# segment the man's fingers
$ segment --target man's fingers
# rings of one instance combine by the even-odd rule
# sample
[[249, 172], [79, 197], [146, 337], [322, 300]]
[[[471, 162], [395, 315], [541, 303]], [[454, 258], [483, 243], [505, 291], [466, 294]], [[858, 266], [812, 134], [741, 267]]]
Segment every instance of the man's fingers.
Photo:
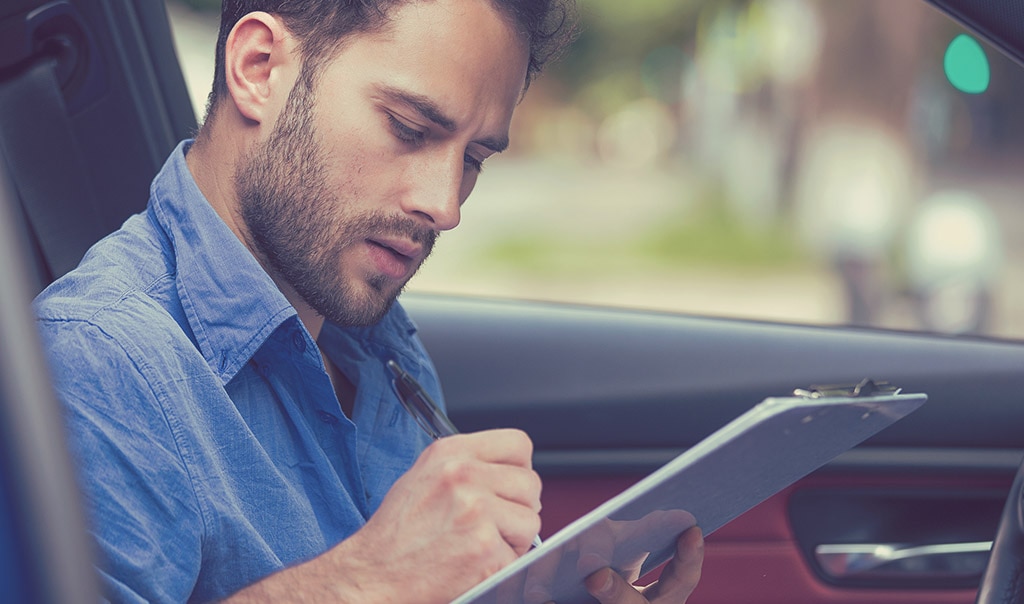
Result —
[[585, 579], [585, 586], [588, 592], [601, 604], [646, 604], [647, 600], [632, 585], [611, 569], [605, 568], [594, 573]]
[[675, 556], [665, 569], [658, 582], [646, 589], [642, 594], [621, 576], [608, 568], [600, 570], [587, 577], [585, 581], [585, 586], [590, 594], [602, 604], [682, 604], [689, 598], [699, 581], [703, 559], [703, 537], [699, 527], [693, 527], [682, 534], [677, 541]]
[[704, 542], [701, 529], [695, 526], [689, 529], [681, 535], [677, 541], [675, 556], [664, 569], [657, 583], [650, 586], [644, 593], [650, 602], [655, 604], [666, 603], [678, 604], [686, 601], [695, 589], [701, 576], [701, 571], [704, 554]]
[[426, 466], [438, 486], [454, 489], [469, 485], [481, 487], [503, 499], [526, 506], [535, 512], [540, 512], [541, 479], [531, 466], [532, 445], [526, 434], [516, 430], [492, 430], [484, 432], [446, 437], [435, 442], [424, 452], [418, 465]]
[[551, 602], [552, 595], [550, 591], [559, 566], [566, 553], [567, 546], [562, 544], [556, 552], [552, 552], [535, 560], [527, 569], [523, 593], [523, 600], [525, 604], [547, 604]]
[[605, 519], [595, 526], [584, 532], [578, 539], [578, 545], [579, 555], [577, 561], [577, 572], [583, 575], [588, 575], [610, 565], [616, 546], [613, 522]]
[[504, 501], [500, 501], [496, 504], [495, 511], [496, 516], [495, 521], [503, 540], [520, 556], [526, 553], [531, 548], [533, 540], [539, 532], [541, 525], [541, 521], [538, 514], [520, 505]]
[[448, 437], [435, 442], [431, 447], [445, 447], [447, 443], [456, 444], [465, 448], [481, 461], [498, 464], [505, 464], [532, 468], [533, 445], [528, 435], [523, 431], [516, 429], [494, 429]]
[[483, 480], [490, 480], [489, 485], [497, 496], [510, 502], [525, 506], [535, 513], [539, 513], [541, 509], [541, 497], [542, 483], [538, 474], [533, 470], [516, 467], [503, 468], [500, 472], [493, 471], [493, 467]]
[[434, 442], [423, 455], [428, 481], [442, 493], [442, 500], [453, 495], [456, 505], [452, 519], [456, 525], [468, 526], [484, 519], [498, 529], [503, 540], [519, 555], [528, 551], [540, 527], [540, 510], [541, 478], [528, 464], [512, 463], [531, 459], [532, 445], [525, 433], [517, 430], [493, 430], [484, 432], [456, 435]]

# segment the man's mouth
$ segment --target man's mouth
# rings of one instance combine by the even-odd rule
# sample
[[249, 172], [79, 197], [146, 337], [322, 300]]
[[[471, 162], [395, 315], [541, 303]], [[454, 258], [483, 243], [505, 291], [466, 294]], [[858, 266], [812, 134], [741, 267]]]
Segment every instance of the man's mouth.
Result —
[[404, 239], [380, 238], [367, 238], [366, 242], [370, 248], [377, 269], [392, 278], [399, 279], [409, 277], [410, 273], [419, 263], [423, 254], [423, 249], [420, 245]]
[[371, 238], [366, 240], [371, 244], [382, 248], [390, 252], [400, 260], [411, 261], [417, 260], [422, 255], [422, 246], [407, 240], [400, 239], [378, 238]]

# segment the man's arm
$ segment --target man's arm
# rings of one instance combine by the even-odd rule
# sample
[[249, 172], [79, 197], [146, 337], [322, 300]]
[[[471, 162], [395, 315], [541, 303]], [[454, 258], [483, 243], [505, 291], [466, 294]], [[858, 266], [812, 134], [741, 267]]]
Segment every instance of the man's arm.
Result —
[[[527, 551], [540, 527], [540, 480], [531, 467], [532, 444], [525, 434], [516, 430], [495, 430], [443, 438], [429, 447], [407, 474], [397, 481], [377, 512], [362, 530], [316, 559], [274, 574], [234, 595], [228, 602], [355, 602], [378, 603], [403, 602], [441, 603], [450, 601]], [[587, 579], [587, 588], [602, 604], [663, 603], [681, 604], [689, 597], [699, 578], [704, 546], [699, 529], [694, 528], [680, 536], [675, 557], [664, 570], [661, 580], [641, 593], [608, 568]]]
[[362, 529], [318, 558], [279, 572], [235, 594], [228, 602], [330, 601], [335, 602], [448, 602], [526, 552], [540, 528], [540, 479], [532, 469], [532, 442], [519, 430], [494, 430], [443, 438], [427, 448], [410, 470], [392, 486], [377, 512]]
[[154, 392], [120, 345], [99, 328], [82, 321], [41, 321], [54, 386], [65, 406], [64, 417], [68, 433], [68, 446], [78, 465], [78, 480], [96, 544], [97, 568], [105, 597], [118, 602], [186, 601], [193, 590], [201, 566], [202, 516], [188, 473]]

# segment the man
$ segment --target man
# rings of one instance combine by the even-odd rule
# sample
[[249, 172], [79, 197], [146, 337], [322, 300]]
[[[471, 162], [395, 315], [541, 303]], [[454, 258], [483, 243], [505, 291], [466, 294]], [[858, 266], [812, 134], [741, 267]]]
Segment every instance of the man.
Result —
[[[439, 397], [437, 376], [396, 296], [430, 251], [438, 232], [455, 227], [485, 158], [506, 148], [512, 112], [559, 30], [550, 26], [568, 13], [562, 1], [512, 0], [225, 0], [214, 89], [206, 122], [194, 143], [182, 142], [154, 181], [148, 208], [92, 249], [77, 269], [44, 291], [35, 305], [70, 425], [72, 449], [83, 462], [82, 483], [92, 516], [105, 590], [114, 601], [240, 601], [447, 602], [528, 550], [540, 527], [540, 480], [531, 468], [531, 442], [521, 431], [501, 430], [449, 437], [432, 444], [394, 398], [383, 362], [393, 358]], [[646, 592], [651, 601], [682, 602], [699, 577], [702, 541], [696, 529], [685, 534], [661, 584]], [[649, 601], [607, 568], [588, 578], [588, 588], [603, 602]]]

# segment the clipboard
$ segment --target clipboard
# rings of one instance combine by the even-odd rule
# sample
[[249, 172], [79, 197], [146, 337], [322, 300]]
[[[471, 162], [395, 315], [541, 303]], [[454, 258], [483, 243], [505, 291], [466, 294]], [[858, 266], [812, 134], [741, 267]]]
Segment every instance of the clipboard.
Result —
[[698, 523], [705, 536], [921, 406], [927, 399], [926, 394], [905, 394], [890, 385], [866, 380], [855, 386], [827, 386], [796, 390], [793, 396], [767, 398], [645, 478], [566, 527], [520, 558], [457, 598], [453, 604], [570, 604], [596, 602], [584, 589], [583, 578], [604, 567], [612, 567], [631, 582], [671, 558], [678, 535]]

